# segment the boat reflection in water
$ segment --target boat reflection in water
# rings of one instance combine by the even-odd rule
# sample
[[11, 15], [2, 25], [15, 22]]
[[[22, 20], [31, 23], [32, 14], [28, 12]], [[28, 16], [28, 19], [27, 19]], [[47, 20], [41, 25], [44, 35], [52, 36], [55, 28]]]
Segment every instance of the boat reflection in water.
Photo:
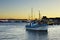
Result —
[[26, 35], [27, 39], [25, 40], [48, 40], [48, 32], [46, 32], [34, 31], [28, 30], [30, 31], [26, 31], [26, 33], [27, 37]]

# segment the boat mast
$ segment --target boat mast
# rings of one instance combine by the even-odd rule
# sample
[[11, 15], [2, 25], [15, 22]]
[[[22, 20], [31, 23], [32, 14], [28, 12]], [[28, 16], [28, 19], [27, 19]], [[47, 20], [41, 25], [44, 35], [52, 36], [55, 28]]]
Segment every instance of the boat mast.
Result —
[[33, 8], [31, 8], [31, 20], [33, 20]]
[[40, 19], [40, 9], [39, 11], [39, 21]]

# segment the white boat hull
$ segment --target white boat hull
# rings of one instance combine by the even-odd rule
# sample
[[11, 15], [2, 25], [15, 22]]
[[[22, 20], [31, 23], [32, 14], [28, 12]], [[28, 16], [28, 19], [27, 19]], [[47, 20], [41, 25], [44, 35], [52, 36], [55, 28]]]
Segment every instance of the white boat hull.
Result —
[[48, 30], [48, 27], [47, 26], [43, 26], [43, 27], [31, 28], [25, 28], [28, 30], [42, 30], [40, 31]]

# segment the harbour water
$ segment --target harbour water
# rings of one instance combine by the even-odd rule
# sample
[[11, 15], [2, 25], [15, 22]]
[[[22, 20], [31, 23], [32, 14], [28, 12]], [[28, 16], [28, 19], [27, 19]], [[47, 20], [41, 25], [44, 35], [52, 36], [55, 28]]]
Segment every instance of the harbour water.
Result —
[[48, 32], [44, 32], [34, 31], [26, 31], [25, 28], [26, 23], [0, 23], [0, 40], [60, 40], [60, 25], [52, 25], [48, 26]]

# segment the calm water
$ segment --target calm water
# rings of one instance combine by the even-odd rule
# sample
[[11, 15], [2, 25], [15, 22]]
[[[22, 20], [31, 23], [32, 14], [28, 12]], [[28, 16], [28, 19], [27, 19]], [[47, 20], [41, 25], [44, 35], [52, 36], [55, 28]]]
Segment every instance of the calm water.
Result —
[[42, 32], [42, 33], [38, 31], [26, 31], [25, 28], [26, 23], [3, 23], [5, 24], [0, 23], [0, 40], [60, 40], [60, 25], [58, 25], [48, 26], [48, 32]]

